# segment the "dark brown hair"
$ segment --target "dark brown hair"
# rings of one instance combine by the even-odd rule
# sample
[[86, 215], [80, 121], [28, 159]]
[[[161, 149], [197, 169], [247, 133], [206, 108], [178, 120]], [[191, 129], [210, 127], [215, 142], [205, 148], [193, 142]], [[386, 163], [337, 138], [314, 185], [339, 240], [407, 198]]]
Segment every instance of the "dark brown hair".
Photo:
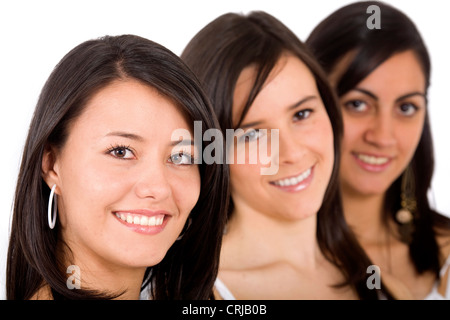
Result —
[[[394, 54], [410, 50], [414, 52], [422, 68], [426, 84], [424, 89], [427, 94], [430, 83], [431, 64], [428, 52], [424, 42], [414, 23], [403, 13], [394, 7], [378, 1], [367, 1], [354, 3], [340, 8], [317, 25], [308, 38], [306, 42], [327, 73], [331, 73], [343, 56], [354, 50], [354, 57], [347, 68], [337, 80], [336, 88], [338, 96], [342, 96], [352, 89], [375, 69]], [[430, 186], [434, 168], [433, 144], [429, 119], [427, 111], [421, 137], [417, 148], [410, 164], [413, 172], [417, 205], [417, 215], [414, 222], [415, 228], [409, 248], [411, 258], [418, 273], [422, 273], [429, 270], [435, 273], [439, 277], [440, 264], [439, 247], [436, 240], [436, 229], [450, 231], [450, 219], [436, 212], [430, 207], [427, 195]], [[401, 208], [401, 183], [402, 175], [390, 187], [386, 193], [383, 218], [386, 223], [389, 217], [395, 221], [393, 215]], [[369, 15], [365, 12], [370, 5], [375, 5], [380, 8], [381, 16], [381, 29], [369, 29], [366, 24]]]
[[[44, 149], [49, 145], [61, 148], [67, 139], [69, 125], [82, 113], [89, 98], [113, 81], [119, 79], [134, 79], [154, 88], [161, 94], [172, 100], [191, 121], [202, 121], [202, 129], [219, 128], [212, 109], [195, 76], [177, 56], [163, 46], [149, 40], [131, 35], [109, 36], [84, 42], [73, 49], [59, 62], [43, 87], [30, 126], [24, 150], [16, 188], [7, 266], [7, 299], [29, 299], [45, 283], [49, 285], [54, 299], [79, 299], [110, 298], [116, 295], [92, 290], [69, 290], [66, 286], [65, 269], [60, 260], [59, 244], [64, 240], [59, 238], [58, 225], [52, 231], [47, 224], [47, 204], [50, 191], [41, 176], [41, 166]], [[213, 297], [212, 288], [217, 273], [222, 231], [225, 221], [228, 193], [228, 167], [215, 163], [211, 165], [199, 164], [201, 187], [199, 199], [190, 215], [192, 222], [182, 238], [174, 243], [160, 263], [147, 269], [147, 277], [151, 290], [150, 297], [154, 299], [208, 299]]]
[[[311, 71], [331, 122], [334, 138], [334, 151], [335, 155], [333, 172], [317, 217], [317, 237], [320, 248], [326, 257], [341, 269], [346, 279], [344, 285], [349, 285], [354, 288], [362, 299], [377, 299], [377, 294], [366, 287], [367, 268], [371, 263], [354, 238], [345, 221], [342, 212], [337, 180], [342, 130], [342, 118], [335, 97], [320, 66], [303, 43], [281, 22], [274, 17], [264, 12], [252, 12], [247, 15], [229, 13], [216, 18], [196, 34], [183, 51], [181, 57], [198, 76], [211, 100], [218, 117], [222, 130], [233, 128], [232, 117], [233, 94], [238, 77], [244, 68], [250, 65], [255, 65], [257, 69], [257, 76], [239, 122], [241, 122], [252, 103], [260, 91], [269, 74], [283, 53], [289, 53], [299, 58]], [[229, 213], [233, 210], [232, 200]]]

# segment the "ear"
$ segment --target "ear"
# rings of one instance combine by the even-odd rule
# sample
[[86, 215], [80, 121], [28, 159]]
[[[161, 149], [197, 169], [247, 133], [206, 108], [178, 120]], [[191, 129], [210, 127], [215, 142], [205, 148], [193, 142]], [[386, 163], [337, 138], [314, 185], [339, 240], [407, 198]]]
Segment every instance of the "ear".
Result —
[[[58, 161], [57, 162], [58, 154], [57, 149], [49, 145], [45, 147], [42, 158], [41, 169], [41, 173], [42, 177], [50, 189], [55, 185], [59, 186]], [[58, 187], [56, 191], [57, 194]]]

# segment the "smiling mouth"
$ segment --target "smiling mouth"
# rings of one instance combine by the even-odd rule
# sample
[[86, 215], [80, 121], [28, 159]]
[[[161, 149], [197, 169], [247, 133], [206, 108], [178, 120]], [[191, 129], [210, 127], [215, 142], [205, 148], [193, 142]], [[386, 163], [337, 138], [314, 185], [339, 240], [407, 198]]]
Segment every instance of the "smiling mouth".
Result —
[[385, 157], [380, 157], [363, 154], [355, 153], [354, 155], [360, 160], [365, 163], [371, 165], [383, 165], [387, 163], [390, 159], [391, 158]]
[[165, 215], [163, 214], [151, 216], [142, 215], [123, 212], [120, 213], [116, 212], [115, 214], [117, 218], [118, 218], [127, 223], [142, 226], [160, 226], [163, 224]]
[[285, 187], [294, 186], [302, 182], [307, 179], [311, 175], [312, 171], [312, 167], [298, 175], [293, 177], [277, 180], [269, 183], [276, 185], [277, 186]]

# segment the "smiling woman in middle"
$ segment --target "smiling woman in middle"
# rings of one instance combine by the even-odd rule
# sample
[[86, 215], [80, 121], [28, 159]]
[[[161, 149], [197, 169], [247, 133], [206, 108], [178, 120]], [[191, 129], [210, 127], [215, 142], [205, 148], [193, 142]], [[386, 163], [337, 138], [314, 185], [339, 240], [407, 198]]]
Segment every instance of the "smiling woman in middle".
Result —
[[[190, 41], [181, 56], [201, 80], [213, 104], [223, 131], [234, 129], [237, 133], [233, 142], [227, 141], [228, 154], [233, 153], [237, 159], [235, 150], [245, 150], [245, 162], [234, 161], [230, 164], [231, 204], [222, 247], [218, 278], [216, 282], [216, 297], [227, 299], [377, 299], [376, 292], [368, 289], [366, 284], [369, 261], [345, 223], [337, 190], [337, 172], [342, 125], [341, 116], [332, 92], [323, 72], [300, 40], [277, 19], [264, 12], [253, 12], [246, 16], [232, 13], [220, 16], [205, 27]], [[261, 174], [269, 164], [259, 159], [253, 162], [257, 149], [271, 150], [270, 165], [279, 169], [271, 174]], [[356, 259], [348, 259], [348, 250], [355, 253]]]

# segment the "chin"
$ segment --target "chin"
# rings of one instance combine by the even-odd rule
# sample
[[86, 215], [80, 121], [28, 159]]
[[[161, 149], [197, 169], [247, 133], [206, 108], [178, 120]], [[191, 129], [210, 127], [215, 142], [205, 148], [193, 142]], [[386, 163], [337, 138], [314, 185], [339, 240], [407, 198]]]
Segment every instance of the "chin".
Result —
[[[163, 260], [166, 255], [167, 251], [166, 252], [150, 253], [143, 253], [133, 254], [126, 257], [120, 257], [122, 258], [122, 262], [123, 264], [133, 268], [145, 268], [154, 266], [158, 264]], [[126, 258], [126, 260], [123, 259]]]
[[[321, 207], [321, 203], [317, 203], [305, 205], [305, 203], [302, 203], [292, 206], [290, 210], [286, 210], [284, 213], [280, 214], [285, 217], [289, 220], [298, 221], [317, 215], [317, 213]], [[296, 208], [293, 211], [292, 208]]]
[[128, 242], [125, 246], [123, 246], [119, 249], [117, 248], [110, 254], [115, 256], [114, 259], [116, 261], [120, 264], [133, 268], [150, 267], [159, 264], [163, 260], [171, 246], [172, 245], [165, 244], [160, 241], [154, 241], [157, 239], [152, 239], [153, 241]]
[[382, 194], [386, 192], [390, 186], [389, 184], [376, 182], [374, 181], [363, 181], [359, 183], [355, 183], [351, 185], [347, 185], [345, 189], [350, 189], [354, 193], [366, 196], [371, 196], [378, 195]]

